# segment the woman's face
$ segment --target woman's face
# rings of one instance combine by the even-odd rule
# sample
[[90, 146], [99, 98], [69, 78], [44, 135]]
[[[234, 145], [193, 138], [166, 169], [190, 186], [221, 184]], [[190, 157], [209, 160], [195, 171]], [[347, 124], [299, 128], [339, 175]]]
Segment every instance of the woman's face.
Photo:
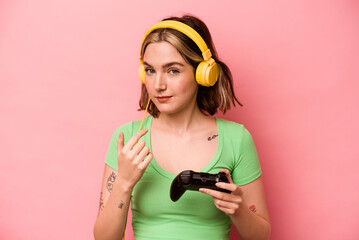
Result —
[[190, 64], [185, 61], [176, 48], [169, 43], [162, 41], [164, 42], [152, 43], [147, 46], [147, 47], [143, 57], [143, 63], [145, 70], [145, 85], [151, 99], [161, 113], [168, 114], [178, 113], [187, 109], [193, 109], [197, 103], [196, 100], [197, 96], [198, 86], [194, 78], [194, 69]]

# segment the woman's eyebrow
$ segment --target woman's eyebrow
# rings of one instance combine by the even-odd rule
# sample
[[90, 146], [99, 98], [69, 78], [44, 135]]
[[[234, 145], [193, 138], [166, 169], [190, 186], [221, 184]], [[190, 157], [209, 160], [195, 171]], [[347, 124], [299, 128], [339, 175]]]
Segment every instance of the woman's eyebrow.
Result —
[[180, 65], [178, 66], [184, 67], [184, 64], [183, 64], [179, 62], [171, 62], [169, 63], [168, 63], [162, 66], [163, 68], [167, 68], [172, 66], [175, 65]]
[[[184, 67], [182, 66], [186, 66], [182, 63], [178, 62], [169, 62], [162, 66], [162, 68], [166, 68], [170, 67], [174, 65], [178, 65]], [[146, 66], [152, 67], [149, 63], [145, 62], [143, 62], [144, 65], [148, 65]]]

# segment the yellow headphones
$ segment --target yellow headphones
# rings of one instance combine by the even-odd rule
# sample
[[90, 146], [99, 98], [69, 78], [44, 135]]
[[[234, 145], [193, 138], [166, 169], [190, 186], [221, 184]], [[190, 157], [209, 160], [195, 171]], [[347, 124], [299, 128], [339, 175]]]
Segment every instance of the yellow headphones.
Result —
[[[200, 49], [204, 60], [197, 66], [195, 77], [198, 84], [209, 87], [214, 85], [218, 79], [219, 73], [219, 68], [217, 64], [213, 58], [211, 53], [202, 37], [191, 27], [181, 22], [172, 20], [166, 20], [158, 23], [151, 27], [146, 33], [143, 39], [142, 43], [143, 45], [144, 41], [149, 34], [156, 29], [169, 28], [177, 30], [181, 32], [186, 35], [193, 40]], [[139, 77], [142, 83], [145, 84], [145, 71], [142, 58], [140, 58]]]

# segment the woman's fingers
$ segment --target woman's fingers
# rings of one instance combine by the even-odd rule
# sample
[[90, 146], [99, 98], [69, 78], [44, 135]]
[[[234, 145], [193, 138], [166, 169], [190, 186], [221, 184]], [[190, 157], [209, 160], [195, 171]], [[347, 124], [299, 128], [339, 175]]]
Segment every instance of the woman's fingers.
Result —
[[132, 136], [124, 146], [124, 137], [122, 131], [120, 134], [118, 140], [118, 155], [121, 159], [129, 161], [133, 164], [137, 165], [145, 160], [145, 157], [149, 155], [150, 151], [149, 147], [147, 147], [145, 141], [139, 139], [147, 133], [148, 131], [147, 129], [143, 129]]
[[145, 160], [143, 159], [148, 155], [150, 151], [148, 147], [146, 146], [144, 147], [143, 147], [136, 157], [134, 161], [137, 163], [139, 163]]
[[146, 169], [152, 158], [149, 147], [145, 146], [146, 144], [144, 140], [138, 140], [148, 132], [146, 128], [134, 134], [124, 145], [124, 134], [121, 132], [119, 135], [117, 142], [117, 146], [118, 174], [122, 180], [127, 182], [131, 187], [135, 186], [135, 185], [142, 176]]
[[219, 199], [213, 198], [215, 205], [218, 207], [229, 209], [233, 209], [237, 208], [239, 203], [230, 202]]
[[201, 188], [200, 191], [213, 197], [214, 198], [219, 199], [230, 202], [237, 202], [241, 201], [241, 198], [243, 193], [241, 189], [236, 185], [222, 182], [220, 182], [216, 184], [217, 187], [231, 191], [231, 193], [226, 193], [215, 190], [205, 188]]
[[120, 132], [117, 142], [117, 149], [120, 150], [123, 148], [124, 144], [124, 136], [122, 132]]
[[217, 208], [225, 213], [229, 215], [232, 215], [236, 213], [236, 210], [234, 208], [230, 208], [219, 206], [216, 205]]
[[243, 193], [240, 187], [232, 183], [231, 183], [220, 182], [216, 183], [216, 186], [223, 189], [228, 190], [232, 192], [232, 194], [239, 195], [241, 196]]
[[222, 182], [220, 182], [216, 184], [216, 186], [231, 191], [231, 193], [226, 193], [215, 190], [203, 188], [200, 189], [200, 191], [213, 197], [214, 205], [215, 203], [216, 207], [227, 214], [231, 215], [235, 214], [243, 203], [242, 195], [243, 193], [241, 189], [236, 185]]
[[123, 152], [127, 152], [131, 150], [132, 150], [133, 146], [134, 147], [141, 137], [145, 135], [148, 131], [148, 129], [142, 129], [142, 130], [136, 133], [130, 138], [126, 144], [122, 149]]
[[203, 193], [207, 194], [213, 197], [214, 198], [223, 200], [228, 201], [229, 201], [233, 198], [232, 197], [230, 193], [226, 193], [211, 189], [205, 188], [200, 188], [199, 191]]
[[139, 167], [142, 169], [146, 169], [149, 164], [151, 161], [153, 157], [152, 153], [149, 153], [141, 163], [140, 161]]
[[130, 150], [130, 153], [131, 157], [135, 158], [144, 148], [146, 144], [145, 141], [141, 140], [132, 148], [134, 149]]
[[226, 176], [230, 183], [233, 183], [230, 173], [228, 169], [223, 169], [219, 170], [219, 172], [223, 172], [227, 175]]

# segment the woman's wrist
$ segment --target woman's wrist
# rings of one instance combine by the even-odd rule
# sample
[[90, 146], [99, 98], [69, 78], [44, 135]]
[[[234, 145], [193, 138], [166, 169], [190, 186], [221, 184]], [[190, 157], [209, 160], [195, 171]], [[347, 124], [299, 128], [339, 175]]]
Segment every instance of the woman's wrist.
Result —
[[134, 187], [134, 184], [129, 182], [127, 179], [123, 179], [119, 177], [118, 177], [114, 183], [114, 187], [121, 190], [121, 192], [125, 193], [129, 193], [131, 194]]
[[244, 240], [245, 239], [268, 239], [270, 235], [270, 226], [269, 222], [262, 217], [258, 215], [254, 211], [244, 204], [243, 204], [237, 213], [230, 215], [230, 217], [238, 232]]

